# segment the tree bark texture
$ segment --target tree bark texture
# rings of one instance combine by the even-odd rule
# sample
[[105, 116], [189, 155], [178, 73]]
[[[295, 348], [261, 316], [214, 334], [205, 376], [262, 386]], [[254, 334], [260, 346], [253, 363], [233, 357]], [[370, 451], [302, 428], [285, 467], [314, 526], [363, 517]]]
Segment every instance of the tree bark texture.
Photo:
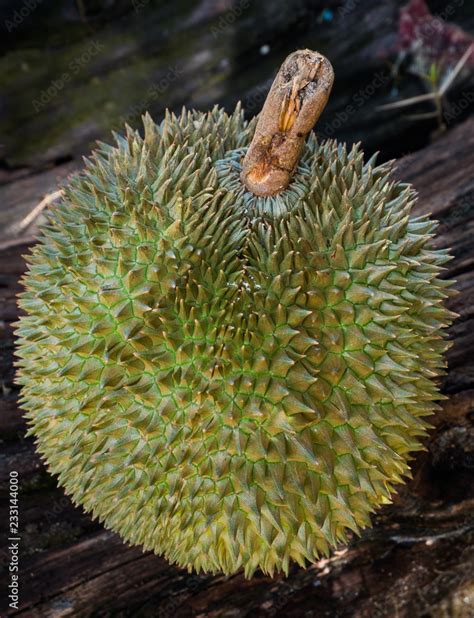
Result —
[[[408, 119], [409, 112], [432, 110], [432, 105], [406, 110], [376, 111], [379, 105], [425, 92], [420, 79], [403, 73], [399, 79], [391, 76], [397, 53], [398, 10], [409, 0], [175, 0], [171, 3], [158, 0], [64, 0], [59, 4], [53, 0], [30, 0], [32, 9], [15, 21], [15, 13], [25, 4], [16, 0], [6, 0], [0, 9], [0, 24], [4, 26], [0, 40], [0, 81], [2, 88], [0, 123], [0, 178], [48, 167], [88, 153], [97, 139], [109, 140], [111, 130], [121, 131], [125, 121], [138, 128], [141, 114], [148, 110], [159, 121], [166, 107], [178, 112], [183, 104], [205, 110], [218, 103], [231, 110], [240, 98], [250, 118], [260, 111], [275, 74], [285, 57], [297, 49], [316, 49], [328, 58], [335, 70], [336, 80], [330, 102], [318, 125], [319, 134], [352, 142], [363, 141], [367, 152], [381, 150], [386, 158], [398, 157], [427, 143], [435, 123]], [[474, 33], [474, 3], [466, 0], [428, 0], [430, 10]], [[458, 82], [448, 97], [453, 105], [473, 90], [473, 83]], [[461, 120], [469, 111], [460, 105], [453, 122]]]

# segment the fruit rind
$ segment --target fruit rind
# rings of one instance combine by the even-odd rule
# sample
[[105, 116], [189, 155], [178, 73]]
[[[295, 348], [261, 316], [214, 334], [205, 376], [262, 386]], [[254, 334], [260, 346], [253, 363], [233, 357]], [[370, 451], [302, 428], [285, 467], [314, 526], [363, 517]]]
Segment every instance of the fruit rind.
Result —
[[50, 212], [39, 243], [27, 258], [29, 266], [20, 300], [24, 313], [17, 325], [18, 382], [22, 387], [22, 404], [40, 454], [71, 498], [126, 540], [165, 555], [170, 561], [197, 571], [233, 573], [243, 567], [248, 577], [258, 568], [269, 574], [288, 570], [291, 560], [306, 565], [370, 524], [370, 514], [386, 501], [408, 473], [411, 454], [420, 449], [439, 395], [436, 378], [443, 374], [447, 344], [443, 332], [454, 316], [443, 305], [452, 283], [439, 277], [449, 253], [431, 246], [436, 223], [425, 216], [410, 217], [416, 198], [412, 188], [393, 179], [390, 163], [376, 166], [374, 158], [365, 163], [361, 149], [310, 137], [290, 187], [276, 197], [260, 198], [249, 193], [240, 183], [241, 162], [255, 125], [246, 123], [239, 107], [231, 116], [217, 108], [206, 114], [184, 111], [180, 117], [169, 113], [159, 126], [146, 115], [144, 137], [129, 128], [114, 147], [101, 144], [82, 172], [71, 179], [61, 204]]

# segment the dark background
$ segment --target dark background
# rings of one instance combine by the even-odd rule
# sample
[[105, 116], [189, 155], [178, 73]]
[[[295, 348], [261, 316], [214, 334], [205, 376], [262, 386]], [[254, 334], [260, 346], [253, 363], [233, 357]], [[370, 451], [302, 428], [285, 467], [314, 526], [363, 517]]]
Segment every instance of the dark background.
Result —
[[[124, 120], [138, 127], [140, 114], [147, 110], [159, 121], [166, 106], [178, 112], [182, 105], [206, 110], [216, 103], [231, 110], [240, 98], [250, 116], [258, 112], [272, 77], [286, 55], [298, 48], [316, 49], [327, 55], [335, 67], [336, 81], [332, 97], [317, 131], [350, 142], [362, 140], [367, 151], [381, 150], [384, 158], [399, 157], [428, 143], [435, 122], [406, 120], [407, 111], [377, 111], [378, 105], [424, 92], [422, 81], [403, 68], [396, 79], [390, 75], [397, 56], [398, 13], [404, 2], [393, 0], [292, 0], [288, 1], [224, 0], [174, 0], [170, 2], [147, 0], [14, 0], [1, 3], [0, 74], [2, 101], [0, 124], [1, 146], [0, 161], [5, 174], [57, 164], [88, 152], [96, 139], [109, 139], [111, 129], [120, 130]], [[474, 29], [474, 3], [470, 0], [429, 0], [429, 9], [473, 33]], [[452, 102], [467, 84], [461, 82], [449, 95]], [[469, 109], [455, 119], [460, 123]], [[344, 115], [351, 104], [356, 110]], [[415, 111], [432, 109], [428, 104]]]
[[[368, 155], [380, 150], [382, 159], [398, 158], [429, 144], [438, 125], [435, 119], [410, 119], [410, 114], [433, 111], [431, 101], [404, 109], [378, 110], [381, 105], [427, 92], [425, 83], [411, 72], [415, 58], [410, 56], [395, 69], [400, 50], [399, 22], [400, 0], [172, 0], [13, 0], [0, 3], [0, 87], [0, 238], [10, 237], [17, 232], [15, 227], [59, 180], [81, 165], [81, 156], [89, 153], [97, 140], [111, 140], [111, 130], [121, 131], [125, 121], [137, 128], [141, 114], [148, 110], [158, 122], [166, 107], [178, 112], [183, 105], [206, 110], [218, 103], [231, 111], [240, 99], [249, 118], [258, 112], [277, 69], [287, 54], [304, 46], [325, 53], [335, 68], [336, 79], [332, 97], [316, 129], [319, 134], [351, 143], [361, 141]], [[450, 129], [473, 111], [474, 82], [468, 66], [449, 91], [444, 104]], [[461, 27], [470, 34], [474, 33], [474, 2], [470, 0], [428, 0], [431, 12]], [[10, 185], [23, 178], [22, 184]]]
[[[399, 9], [406, 3], [395, 0], [214, 0], [133, 0], [8, 0], [0, 5], [0, 366], [1, 498], [6, 505], [8, 471], [18, 469], [21, 487], [21, 567], [20, 610], [11, 615], [39, 617], [82, 616], [218, 617], [269, 616], [332, 618], [472, 618], [474, 614], [474, 292], [474, 177], [474, 88], [472, 64], [468, 64], [447, 95], [443, 108], [446, 130], [440, 131], [437, 119], [413, 119], [408, 116], [433, 110], [430, 102], [407, 108], [379, 110], [379, 106], [426, 93], [424, 81], [411, 73], [417, 54], [409, 54], [395, 71], [400, 54]], [[22, 256], [32, 244], [41, 216], [29, 216], [36, 205], [74, 170], [79, 168], [97, 139], [110, 141], [112, 130], [120, 131], [125, 121], [137, 128], [146, 109], [159, 122], [166, 107], [178, 112], [182, 105], [206, 110], [218, 103], [230, 111], [240, 99], [249, 117], [259, 112], [274, 75], [286, 54], [304, 46], [324, 53], [334, 65], [336, 80], [331, 99], [316, 128], [318, 134], [350, 143], [361, 141], [368, 156], [378, 150], [382, 160], [397, 158], [397, 176], [414, 184], [421, 195], [416, 214], [432, 212], [441, 222], [437, 244], [452, 247], [455, 257], [446, 276], [456, 278], [460, 295], [448, 305], [461, 316], [449, 332], [454, 345], [448, 355], [450, 371], [442, 386], [449, 398], [433, 421], [435, 428], [414, 465], [414, 480], [402, 487], [394, 503], [374, 517], [374, 527], [343, 549], [305, 571], [293, 565], [289, 578], [270, 579], [259, 574], [249, 582], [240, 575], [225, 577], [189, 574], [152, 555], [128, 546], [69, 502], [37, 456], [18, 409], [13, 363], [13, 325], [17, 315], [16, 296], [24, 266]], [[468, 37], [474, 33], [474, 0], [428, 0], [429, 10], [462, 28]], [[9, 557], [2, 541], [0, 569], [5, 569]], [[448, 49], [450, 39], [432, 42]], [[2, 586], [0, 615], [7, 597]]]

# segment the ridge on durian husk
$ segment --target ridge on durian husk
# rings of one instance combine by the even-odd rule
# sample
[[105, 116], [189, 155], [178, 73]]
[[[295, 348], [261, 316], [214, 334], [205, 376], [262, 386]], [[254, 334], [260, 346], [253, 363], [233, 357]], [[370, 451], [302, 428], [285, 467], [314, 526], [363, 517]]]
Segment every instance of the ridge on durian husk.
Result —
[[72, 178], [61, 204], [53, 210], [30, 257], [20, 304], [26, 313], [18, 322], [18, 381], [22, 386], [22, 403], [39, 451], [68, 494], [126, 540], [144, 546], [191, 570], [232, 573], [243, 567], [248, 577], [258, 568], [269, 574], [288, 569], [290, 561], [310, 563], [370, 523], [369, 514], [389, 500], [395, 485], [408, 475], [410, 454], [422, 448], [420, 440], [429, 426], [424, 417], [433, 412], [440, 397], [434, 378], [442, 373], [446, 343], [441, 332], [454, 315], [442, 307], [450, 283], [438, 278], [448, 253], [430, 246], [435, 223], [425, 216], [408, 218], [416, 197], [410, 186], [392, 180], [390, 163], [376, 167], [374, 158], [365, 163], [360, 148], [309, 138], [292, 184], [279, 196], [259, 199], [246, 191], [239, 179], [241, 160], [254, 131], [238, 108], [231, 116], [216, 108], [208, 114], [184, 111], [180, 117], [168, 114], [159, 126], [146, 115], [144, 138], [130, 128], [114, 147], [101, 144], [82, 173]]

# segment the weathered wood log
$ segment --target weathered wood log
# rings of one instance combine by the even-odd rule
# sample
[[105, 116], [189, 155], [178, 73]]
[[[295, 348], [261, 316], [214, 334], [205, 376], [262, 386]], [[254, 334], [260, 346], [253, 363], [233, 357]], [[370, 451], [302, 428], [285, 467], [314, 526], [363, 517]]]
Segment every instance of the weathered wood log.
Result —
[[[408, 0], [294, 0], [273, 0], [270, 4], [253, 0], [233, 0], [160, 3], [154, 0], [66, 0], [60, 12], [46, 1], [28, 0], [19, 7], [17, 0], [6, 0], [0, 9], [0, 21], [7, 29], [0, 41], [6, 51], [0, 59], [0, 79], [2, 86], [0, 125], [0, 214], [0, 240], [11, 236], [21, 221], [62, 178], [81, 165], [80, 156], [89, 153], [97, 139], [111, 141], [111, 129], [122, 131], [125, 122], [140, 128], [140, 115], [148, 110], [159, 121], [167, 106], [178, 112], [183, 104], [205, 110], [218, 103], [231, 110], [240, 98], [249, 118], [260, 111], [277, 68], [287, 54], [299, 48], [317, 49], [327, 56], [335, 68], [336, 78], [332, 96], [316, 128], [318, 134], [352, 143], [361, 140], [368, 155], [379, 149], [384, 159], [402, 156], [428, 143], [436, 121], [408, 119], [409, 112], [431, 110], [430, 104], [406, 110], [379, 111], [379, 105], [424, 92], [423, 81], [404, 72], [396, 79], [391, 74], [397, 54], [398, 9]], [[470, 79], [458, 79], [448, 93], [446, 110], [450, 110], [449, 125], [462, 121], [472, 108], [474, 89], [474, 73]], [[433, 13], [474, 33], [474, 3], [461, 1], [427, 0]]]
[[[154, 0], [70, 0], [62, 3], [60, 11], [53, 2], [7, 0], [0, 9], [0, 21], [6, 31], [0, 45], [6, 50], [0, 62], [3, 104], [0, 119], [1, 148], [0, 161], [8, 168], [44, 166], [89, 152], [96, 139], [109, 139], [111, 129], [121, 130], [125, 120], [137, 127], [145, 110], [160, 120], [166, 106], [178, 111], [184, 103], [205, 110], [218, 103], [231, 110], [240, 98], [251, 117], [261, 109], [276, 69], [287, 55], [298, 48], [317, 49], [332, 62], [336, 75], [335, 89], [317, 131], [352, 143], [363, 139], [366, 151], [382, 150], [388, 158], [399, 156], [427, 143], [434, 123], [409, 120], [399, 110], [378, 113], [377, 106], [391, 101], [392, 87], [400, 88], [399, 99], [423, 92], [422, 80], [411, 76], [396, 81], [390, 76], [397, 50], [398, 12], [406, 0], [274, 0], [265, 3], [252, 0], [212, 0], [161, 2]], [[474, 33], [474, 3], [460, 1], [429, 0], [430, 10]], [[453, 102], [458, 101], [468, 86], [462, 84], [450, 93]], [[457, 120], [467, 113], [461, 108]]]
[[[457, 279], [458, 295], [449, 300], [449, 308], [461, 315], [449, 331], [454, 344], [448, 354], [449, 372], [443, 383], [443, 390], [449, 397], [433, 420], [434, 428], [426, 442], [427, 451], [417, 456], [413, 468], [414, 479], [400, 488], [393, 502], [373, 518], [373, 527], [328, 558], [305, 570], [293, 565], [288, 579], [282, 576], [272, 579], [259, 575], [247, 582], [241, 574], [225, 577], [189, 574], [154, 555], [126, 545], [72, 504], [47, 473], [30, 438], [24, 438], [25, 425], [15, 403], [17, 390], [13, 383], [13, 322], [17, 315], [15, 296], [20, 288], [18, 279], [25, 267], [21, 255], [27, 252], [32, 240], [4, 243], [0, 250], [0, 433], [3, 441], [0, 473], [3, 501], [9, 471], [18, 469], [20, 481], [20, 524], [22, 539], [20, 558], [20, 610], [11, 615], [30, 617], [89, 616], [173, 616], [177, 618], [204, 616], [312, 616], [320, 618], [419, 618], [423, 616], [468, 618], [474, 615], [474, 385], [474, 242], [474, 119], [470, 119], [430, 147], [397, 162], [397, 175], [413, 183], [420, 195], [416, 213], [432, 212], [440, 222], [437, 246], [451, 246], [454, 258], [447, 267], [446, 277]], [[7, 555], [0, 560], [3, 569]]]

